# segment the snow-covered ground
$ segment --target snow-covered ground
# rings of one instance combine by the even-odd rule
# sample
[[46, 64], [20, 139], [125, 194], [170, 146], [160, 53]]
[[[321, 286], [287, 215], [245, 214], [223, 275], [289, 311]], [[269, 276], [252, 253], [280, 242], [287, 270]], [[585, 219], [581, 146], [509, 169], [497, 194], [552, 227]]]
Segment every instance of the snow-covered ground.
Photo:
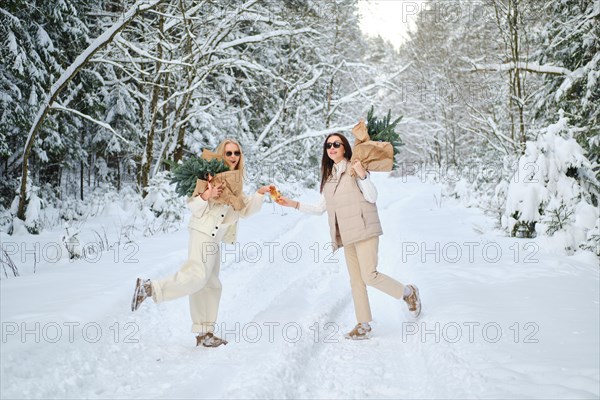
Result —
[[[313, 217], [266, 202], [261, 213], [241, 222], [237, 246], [223, 246], [221, 276], [223, 288], [218, 330], [231, 343], [216, 349], [197, 348], [190, 327], [186, 297], [157, 306], [148, 300], [136, 314], [129, 309], [135, 277], [160, 278], [176, 271], [187, 256], [188, 235], [185, 226], [176, 233], [138, 239], [135, 244], [123, 245], [92, 259], [70, 262], [64, 258], [56, 261], [56, 234], [2, 236], [2, 244], [24, 274], [18, 278], [1, 279], [1, 398], [495, 398], [598, 398], [600, 394], [599, 260], [589, 252], [566, 256], [562, 250], [549, 248], [542, 239], [514, 239], [493, 228], [494, 222], [476, 209], [468, 209], [440, 196], [441, 187], [410, 178], [392, 178], [377, 173], [374, 179], [379, 191], [378, 205], [384, 231], [380, 244], [380, 270], [403, 282], [419, 285], [424, 307], [420, 320], [410, 319], [403, 303], [371, 289], [373, 339], [365, 341], [347, 341], [342, 335], [356, 324], [343, 252], [331, 254], [326, 216]], [[106, 227], [108, 239], [117, 224], [107, 215], [89, 223], [87, 229]], [[315, 201], [319, 194], [309, 190], [300, 200]], [[34, 254], [39, 257], [35, 274], [31, 273]]]

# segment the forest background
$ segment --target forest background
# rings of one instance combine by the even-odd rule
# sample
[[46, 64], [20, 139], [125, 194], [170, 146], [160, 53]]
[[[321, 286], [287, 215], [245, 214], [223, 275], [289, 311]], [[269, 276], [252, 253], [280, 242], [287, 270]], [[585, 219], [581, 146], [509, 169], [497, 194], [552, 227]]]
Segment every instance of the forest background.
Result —
[[38, 1], [6, 0], [0, 7], [0, 226], [6, 234], [62, 229], [65, 244], [75, 239], [85, 222], [119, 199], [127, 212], [138, 217], [144, 236], [179, 228], [184, 202], [169, 183], [168, 162], [199, 154], [203, 148], [213, 149], [226, 136], [240, 140], [247, 158], [247, 188], [274, 182], [290, 194], [317, 187], [322, 140], [328, 132], [347, 132], [373, 105], [377, 114], [404, 117], [397, 129], [404, 144], [397, 158], [398, 168], [392, 176], [414, 175], [443, 184], [446, 196], [453, 196], [492, 215], [507, 235], [531, 237], [539, 234], [558, 237], [567, 254], [586, 249], [600, 254], [598, 216], [600, 134], [600, 0], [505, 0], [408, 2], [397, 18], [403, 24], [410, 15], [414, 24], [407, 41], [398, 48], [380, 37], [366, 37], [360, 28], [359, 4], [356, 0], [223, 1], [197, 0], [66, 0]]

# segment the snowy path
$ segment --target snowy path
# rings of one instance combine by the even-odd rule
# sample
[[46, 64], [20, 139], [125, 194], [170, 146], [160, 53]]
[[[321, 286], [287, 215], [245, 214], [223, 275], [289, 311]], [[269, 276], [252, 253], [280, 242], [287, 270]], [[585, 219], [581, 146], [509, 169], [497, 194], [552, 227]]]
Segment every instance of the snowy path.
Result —
[[[475, 209], [467, 209], [444, 199], [440, 207], [440, 188], [411, 179], [406, 182], [381, 175], [374, 177], [380, 193], [378, 204], [385, 234], [380, 241], [380, 271], [404, 282], [419, 284], [425, 311], [417, 322], [404, 312], [404, 304], [370, 289], [374, 334], [370, 341], [350, 342], [342, 337], [355, 323], [347, 273], [342, 253], [331, 254], [326, 217], [311, 217], [267, 203], [260, 214], [240, 223], [239, 247], [227, 246], [220, 276], [224, 287], [218, 327], [231, 344], [217, 349], [194, 348], [186, 298], [156, 306], [148, 301], [134, 314], [128, 310], [135, 276], [161, 277], [177, 270], [187, 254], [187, 230], [141, 240], [133, 258], [140, 262], [126, 263], [124, 253], [107, 255], [98, 262], [38, 263], [36, 274], [0, 281], [2, 327], [0, 393], [1, 398], [160, 398], [406, 398], [598, 398], [600, 393], [599, 284], [597, 260], [587, 254], [568, 257], [545, 249], [539, 239], [518, 241], [493, 230], [493, 222]], [[21, 243], [30, 238], [1, 238]], [[315, 200], [317, 194], [308, 192], [304, 199]]]

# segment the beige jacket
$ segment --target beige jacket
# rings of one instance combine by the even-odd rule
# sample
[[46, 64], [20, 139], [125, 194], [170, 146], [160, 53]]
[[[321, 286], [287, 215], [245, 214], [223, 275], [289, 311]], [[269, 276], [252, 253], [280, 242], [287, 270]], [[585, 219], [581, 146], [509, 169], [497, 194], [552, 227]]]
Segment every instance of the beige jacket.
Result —
[[356, 181], [346, 170], [347, 163], [343, 163], [341, 173], [338, 179], [335, 174], [326, 182], [323, 189], [329, 221], [331, 238], [334, 245], [334, 250], [345, 245], [361, 241], [376, 236], [383, 234], [376, 205], [367, 201], [363, 195]]
[[193, 197], [188, 199], [188, 207], [193, 212], [188, 227], [201, 232], [207, 235], [217, 241], [223, 241], [227, 243], [234, 243], [237, 238], [237, 230], [238, 222], [240, 217], [244, 218], [256, 213], [261, 209], [264, 197], [265, 196], [255, 192], [252, 196], [244, 196], [244, 200], [245, 206], [239, 211], [235, 211], [231, 206], [211, 201], [205, 201], [199, 196]]

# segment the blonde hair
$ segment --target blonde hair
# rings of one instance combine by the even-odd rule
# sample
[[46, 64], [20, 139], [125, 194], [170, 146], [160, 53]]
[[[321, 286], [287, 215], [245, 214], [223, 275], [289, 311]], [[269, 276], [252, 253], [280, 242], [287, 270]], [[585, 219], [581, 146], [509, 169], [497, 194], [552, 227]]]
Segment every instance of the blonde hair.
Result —
[[238, 170], [244, 170], [244, 156], [243, 152], [242, 147], [238, 141], [234, 139], [230, 138], [226, 138], [220, 143], [215, 152], [221, 156], [221, 157], [225, 158], [225, 149], [227, 145], [231, 143], [237, 145], [241, 154], [240, 153], [240, 158], [238, 164], [237, 164], [235, 169]]

